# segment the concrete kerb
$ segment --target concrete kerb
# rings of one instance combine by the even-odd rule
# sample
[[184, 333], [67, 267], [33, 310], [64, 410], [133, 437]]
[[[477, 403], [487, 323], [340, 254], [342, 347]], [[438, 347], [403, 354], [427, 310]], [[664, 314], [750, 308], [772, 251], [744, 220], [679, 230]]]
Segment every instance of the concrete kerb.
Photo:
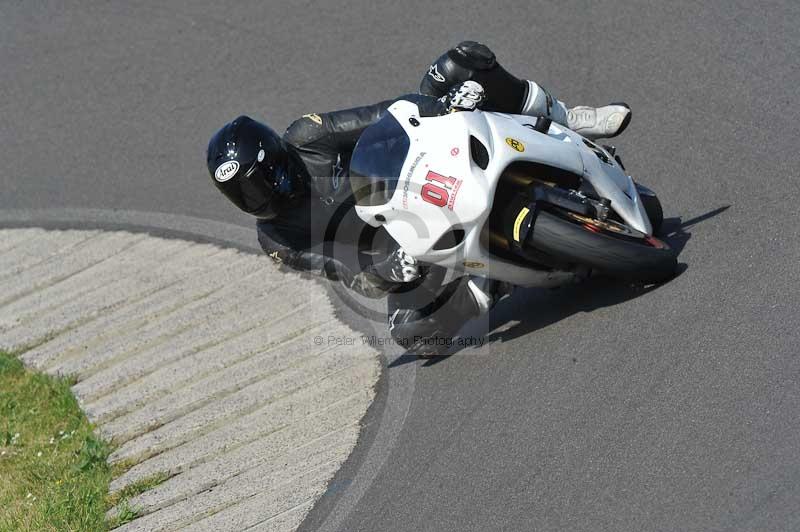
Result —
[[[180, 361], [186, 360], [188, 377], [175, 379], [174, 389], [160, 382], [156, 387], [162, 394], [143, 389], [142, 398], [121, 400], [120, 404], [128, 405], [125, 416], [135, 415], [142, 427], [154, 426], [163, 433], [164, 450], [149, 458], [154, 459], [171, 449], [178, 460], [183, 454], [176, 451], [207, 435], [225, 439], [225, 427], [250, 414], [256, 420], [257, 413], [278, 400], [290, 411], [306, 412], [287, 419], [281, 429], [300, 438], [305, 423], [341, 397], [344, 390], [349, 389], [352, 405], [343, 411], [339, 424], [335, 408], [328, 413], [333, 427], [344, 434], [342, 443], [324, 451], [315, 447], [313, 438], [295, 449], [285, 443], [284, 448], [293, 453], [291, 475], [280, 479], [297, 497], [287, 499], [287, 490], [259, 491], [260, 504], [255, 508], [230, 498], [223, 504], [211, 501], [192, 523], [193, 527], [241, 524], [287, 523], [279, 529], [294, 530], [340, 465], [344, 462], [358, 439], [359, 422], [374, 396], [374, 389], [379, 376], [378, 353], [369, 345], [319, 349], [309, 340], [304, 347], [302, 336], [295, 339], [296, 364], [288, 363], [279, 356], [265, 356], [264, 345], [274, 345], [292, 332], [253, 322], [247, 330], [250, 341], [232, 347], [231, 360], [224, 358], [222, 345], [214, 344], [222, 362], [216, 368], [210, 359], [201, 371], [193, 371], [198, 355], [213, 347], [204, 343], [216, 326], [213, 311], [200, 318], [188, 323], [188, 330], [194, 330], [201, 337], [189, 352], [169, 357], [176, 347], [167, 341], [149, 346], [148, 360], [157, 360], [158, 345], [168, 346], [164, 365], [152, 364], [147, 372], [99, 394], [78, 385], [78, 396], [107, 399], [123, 389], [129, 394], [138, 382], [151, 384], [159, 381], [151, 376], [162, 370], [164, 378], [180, 373]], [[176, 290], [167, 290], [159, 272], [175, 267], [170, 283], [185, 284], [186, 292], [196, 291], [201, 300], [205, 287], [192, 285], [191, 280], [203, 266], [203, 258], [211, 256], [244, 262], [258, 261], [260, 287], [285, 283], [285, 276], [261, 255], [250, 255], [239, 250], [254, 251], [254, 230], [224, 224], [214, 230], [215, 239], [228, 241], [233, 234], [237, 249], [225, 248], [196, 250], [197, 261], [183, 260], [172, 264], [171, 258], [183, 256], [194, 247], [215, 245], [201, 242], [208, 239], [197, 234], [197, 224], [186, 216], [154, 215], [169, 218], [162, 228], [148, 228], [148, 233], [163, 233], [159, 236], [135, 234], [127, 231], [116, 231], [105, 241], [101, 232], [50, 230], [0, 229], [0, 250], [3, 262], [17, 275], [49, 260], [51, 266], [39, 268], [52, 273], [48, 281], [15, 298], [10, 304], [24, 313], [19, 322], [13, 313], [0, 335], [0, 345], [21, 339], [40, 342], [37, 351], [50, 342], [69, 349], [61, 337], [72, 335], [85, 341], [85, 348], [73, 345], [69, 360], [78, 360], [106, 347], [112, 331], [157, 324], [170, 317], [170, 312], [148, 316], [146, 307], [140, 304], [136, 313], [126, 312], [128, 304], [134, 305], [149, 296], [153, 302], [161, 291], [167, 297], [176, 297]], [[274, 472], [289, 471], [286, 452], [254, 456], [239, 452], [239, 463], [227, 454], [228, 446], [210, 445], [208, 457], [197, 445], [191, 447], [190, 458], [172, 466], [161, 459], [162, 464], [173, 476], [169, 484], [179, 486], [181, 474], [201, 479], [204, 470], [219, 471], [207, 465], [222, 460], [230, 472], [238, 467]], [[339, 335], [358, 335], [349, 326], [339, 323], [334, 309], [318, 284], [298, 276], [293, 280], [303, 300], [293, 301], [287, 292], [281, 292], [281, 303], [288, 308], [303, 304], [312, 293], [327, 303], [309, 309], [309, 315], [326, 314], [327, 319], [312, 320], [324, 327], [329, 322]], [[0, 227], [21, 227], [38, 223], [52, 227], [70, 225], [87, 227], [79, 219], [87, 214], [82, 209], [55, 215], [0, 211]], [[59, 258], [98, 250], [107, 241], [127, 240], [128, 244], [74, 272], [58, 275]], [[170, 443], [168, 433], [173, 424], [177, 428], [198, 409], [212, 413], [217, 403], [229, 406], [209, 416], [200, 416], [186, 436]], [[134, 218], [128, 213], [114, 213], [116, 222], [104, 211], [92, 211], [88, 226], [101, 227], [109, 222], [123, 226]], [[238, 310], [253, 309], [270, 291], [256, 291], [244, 301], [224, 306], [225, 315], [234, 316]], [[168, 398], [182, 399], [182, 389], [191, 394], [191, 399], [165, 417], [151, 414], [152, 409], [159, 401], [170, 409]], [[259, 440], [273, 433], [253, 430], [244, 437], [235, 438], [232, 451], [259, 446]], [[175, 521], [167, 517], [177, 498], [173, 496], [165, 502], [149, 504], [143, 511], [158, 511], [164, 523]], [[238, 480], [210, 479], [213, 483], [225, 482], [233, 493], [251, 496], [258, 487], [236, 484], [246, 477]], [[109, 362], [107, 369], [123, 363], [129, 366], [143, 351], [135, 350]], [[29, 242], [38, 239], [45, 240], [54, 236], [65, 244], [49, 246], [47, 253]], [[321, 386], [337, 396], [316, 395], [312, 402], [305, 390]], [[115, 416], [97, 417], [89, 408], [89, 416], [99, 423], [99, 430], [103, 431], [104, 421], [113, 423]], [[176, 237], [194, 233], [194, 243], [185, 245], [174, 241]], [[131, 443], [149, 434], [148, 430], [132, 433], [125, 427]], [[127, 277], [125, 282], [117, 282], [109, 271], [118, 268]], [[346, 388], [323, 385], [331, 379], [342, 381]], [[309, 468], [303, 468], [303, 450], [307, 448]], [[320, 451], [327, 458], [321, 462], [312, 460]], [[81, 336], [74, 333], [84, 327], [91, 332]], [[317, 438], [322, 446], [331, 446], [325, 438]], [[204, 383], [209, 391], [209, 398], [202, 395]], [[60, 330], [46, 330], [55, 324], [62, 326]], [[264, 337], [257, 335], [260, 325], [264, 328]], [[252, 387], [260, 391], [252, 395], [246, 392]], [[114, 489], [121, 489], [125, 484], [117, 481]], [[232, 378], [229, 385], [217, 379]], [[142, 470], [147, 462], [145, 458], [138, 465]], [[137, 529], [136, 520], [126, 528]], [[0, 304], [0, 314], [9, 306]], [[141, 264], [146, 266], [145, 272], [136, 268]], [[306, 385], [292, 387], [295, 381]], [[163, 371], [169, 363], [172, 371]], [[58, 363], [49, 370], [58, 370]], [[129, 296], [124, 291], [136, 292]]]

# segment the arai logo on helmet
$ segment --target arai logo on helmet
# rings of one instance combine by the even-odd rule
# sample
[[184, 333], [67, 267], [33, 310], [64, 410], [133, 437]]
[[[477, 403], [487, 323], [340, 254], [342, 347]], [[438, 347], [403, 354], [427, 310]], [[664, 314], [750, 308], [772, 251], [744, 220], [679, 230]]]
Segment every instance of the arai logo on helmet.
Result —
[[232, 178], [237, 172], [239, 168], [239, 165], [238, 161], [232, 160], [224, 163], [219, 166], [216, 170], [214, 175], [215, 179], [219, 182], [224, 182]]

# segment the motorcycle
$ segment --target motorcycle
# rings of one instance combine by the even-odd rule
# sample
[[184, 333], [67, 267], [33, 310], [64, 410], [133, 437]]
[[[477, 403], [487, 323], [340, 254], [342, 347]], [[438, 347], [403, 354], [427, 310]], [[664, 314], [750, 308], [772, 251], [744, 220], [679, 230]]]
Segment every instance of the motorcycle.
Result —
[[626, 172], [613, 146], [601, 146], [564, 127], [544, 118], [479, 111], [457, 112], [435, 117], [423, 117], [413, 102], [398, 101], [389, 108], [385, 116], [362, 133], [350, 161], [350, 179], [356, 201], [355, 212], [364, 222], [376, 228], [383, 227], [396, 242], [419, 261], [520, 286], [557, 286], [597, 272], [626, 280], [645, 283], [663, 282], [675, 274], [678, 254], [655, 235], [663, 222], [663, 211], [655, 193], [634, 181]]

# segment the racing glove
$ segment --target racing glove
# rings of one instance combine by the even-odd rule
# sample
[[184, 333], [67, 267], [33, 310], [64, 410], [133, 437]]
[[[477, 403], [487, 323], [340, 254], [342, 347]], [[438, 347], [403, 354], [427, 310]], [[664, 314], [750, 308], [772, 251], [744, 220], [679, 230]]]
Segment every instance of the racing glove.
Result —
[[449, 113], [460, 111], [473, 111], [479, 108], [481, 104], [485, 101], [485, 93], [482, 85], [474, 81], [468, 80], [452, 87], [447, 94], [442, 99], [446, 106], [446, 111]]
[[403, 248], [398, 248], [385, 260], [374, 265], [374, 271], [382, 278], [393, 282], [402, 283], [409, 283], [415, 281], [420, 278], [421, 274], [419, 265], [415, 259], [404, 251]]

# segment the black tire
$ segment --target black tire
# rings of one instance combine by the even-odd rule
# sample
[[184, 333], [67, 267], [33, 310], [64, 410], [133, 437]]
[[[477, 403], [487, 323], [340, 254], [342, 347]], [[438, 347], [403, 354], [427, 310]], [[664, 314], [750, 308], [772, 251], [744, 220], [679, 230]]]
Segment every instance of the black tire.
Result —
[[541, 210], [534, 221], [531, 235], [528, 241], [534, 248], [566, 262], [588, 266], [609, 276], [626, 280], [649, 283], [655, 283], [665, 281], [674, 275], [677, 265], [677, 253], [662, 242], [654, 240], [634, 239], [587, 227], [584, 223]]

